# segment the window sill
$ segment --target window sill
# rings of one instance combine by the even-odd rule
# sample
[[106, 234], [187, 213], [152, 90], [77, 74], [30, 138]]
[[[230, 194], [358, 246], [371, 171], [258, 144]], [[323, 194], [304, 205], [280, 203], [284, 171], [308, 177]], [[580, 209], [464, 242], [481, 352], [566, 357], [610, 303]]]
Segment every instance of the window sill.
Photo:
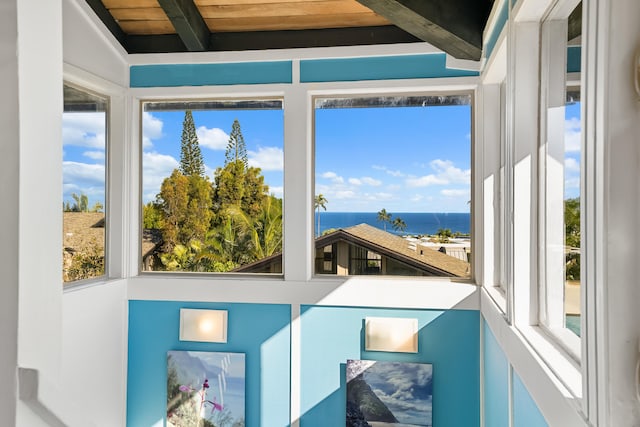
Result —
[[506, 319], [507, 313], [507, 303], [506, 294], [503, 288], [496, 286], [484, 286], [483, 288], [497, 307], [501, 312]]

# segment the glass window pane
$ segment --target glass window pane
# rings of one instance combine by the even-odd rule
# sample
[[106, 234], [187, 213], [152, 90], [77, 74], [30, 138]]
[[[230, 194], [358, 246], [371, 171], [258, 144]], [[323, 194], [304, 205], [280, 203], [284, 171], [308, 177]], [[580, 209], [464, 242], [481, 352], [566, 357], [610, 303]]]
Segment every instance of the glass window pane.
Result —
[[63, 140], [63, 278], [64, 284], [99, 277], [105, 275], [105, 242], [106, 223], [105, 219], [106, 197], [107, 120], [108, 108], [108, 98], [65, 84], [64, 89]]
[[545, 206], [545, 287], [542, 317], [543, 323], [553, 331], [567, 329], [579, 337], [581, 333], [581, 256], [582, 252], [581, 237], [581, 185], [583, 153], [581, 133], [582, 129], [580, 73], [582, 5], [580, 2], [567, 18], [546, 23], [547, 30], [556, 40], [562, 38], [559, 43], [552, 44], [547, 58], [549, 74], [549, 88], [547, 98], [547, 129], [545, 167]]
[[282, 273], [282, 221], [284, 120], [282, 99], [226, 100], [150, 102], [143, 103], [142, 178], [142, 271]]
[[315, 99], [315, 196], [316, 274], [470, 277], [471, 220], [470, 215], [471, 181], [471, 95], [465, 94], [442, 96], [395, 96]]

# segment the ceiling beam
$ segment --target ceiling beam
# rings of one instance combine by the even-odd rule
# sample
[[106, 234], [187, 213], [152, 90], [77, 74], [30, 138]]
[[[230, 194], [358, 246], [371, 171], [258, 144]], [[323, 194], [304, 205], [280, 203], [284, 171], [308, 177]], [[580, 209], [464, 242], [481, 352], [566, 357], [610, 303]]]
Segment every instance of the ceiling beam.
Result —
[[482, 33], [492, 4], [492, 0], [356, 0], [360, 3], [387, 19], [394, 24], [424, 41], [429, 43], [456, 58], [460, 59], [479, 60], [482, 52]]
[[158, 2], [172, 23], [175, 29], [188, 51], [204, 51], [208, 50], [209, 37], [210, 32], [197, 7], [192, 0], [158, 0]]
[[107, 28], [118, 41], [122, 46], [125, 43], [126, 35], [122, 30], [117, 22], [113, 17], [107, 8], [106, 8], [101, 0], [87, 0], [87, 2], [92, 9]]
[[[287, 49], [313, 47], [326, 47], [420, 42], [418, 38], [394, 26], [378, 26], [372, 27], [312, 30], [268, 31], [231, 33], [211, 33], [209, 40], [209, 49], [217, 51], [234, 51], [272, 49]], [[124, 45], [128, 53], [155, 53], [184, 52], [188, 50], [177, 35], [157, 35], [153, 36], [131, 35], [126, 38]]]

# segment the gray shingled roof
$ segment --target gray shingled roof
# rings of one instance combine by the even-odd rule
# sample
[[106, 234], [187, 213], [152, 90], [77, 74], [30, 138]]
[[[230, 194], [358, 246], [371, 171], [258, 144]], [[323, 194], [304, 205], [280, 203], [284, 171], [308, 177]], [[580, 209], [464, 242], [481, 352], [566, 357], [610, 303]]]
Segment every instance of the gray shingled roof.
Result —
[[367, 224], [362, 224], [334, 231], [321, 237], [316, 240], [316, 247], [324, 246], [340, 240], [345, 240], [358, 245], [422, 269], [449, 276], [466, 277], [470, 276], [470, 264], [454, 257], [442, 253], [434, 249], [418, 245], [411, 245], [406, 239]]

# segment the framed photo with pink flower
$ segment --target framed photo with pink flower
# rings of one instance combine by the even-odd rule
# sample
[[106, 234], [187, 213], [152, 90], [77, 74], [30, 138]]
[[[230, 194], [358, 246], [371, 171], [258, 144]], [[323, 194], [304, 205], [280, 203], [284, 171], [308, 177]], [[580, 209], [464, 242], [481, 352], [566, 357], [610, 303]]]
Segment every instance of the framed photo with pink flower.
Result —
[[168, 351], [167, 356], [167, 404], [166, 427], [245, 427], [245, 353], [207, 352], [180, 351]]

